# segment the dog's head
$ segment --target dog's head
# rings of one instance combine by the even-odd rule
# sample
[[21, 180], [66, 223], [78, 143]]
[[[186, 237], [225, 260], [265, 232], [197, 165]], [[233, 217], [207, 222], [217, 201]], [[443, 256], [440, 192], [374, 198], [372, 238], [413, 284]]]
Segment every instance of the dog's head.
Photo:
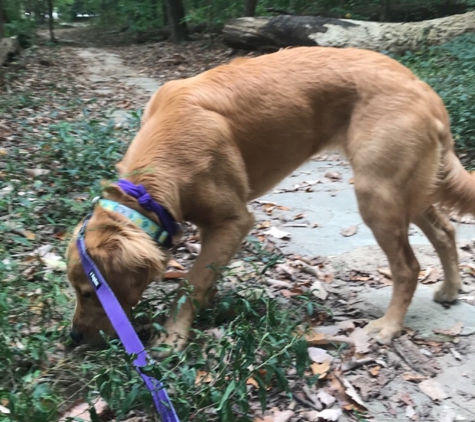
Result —
[[[150, 282], [163, 275], [169, 257], [167, 252], [163, 249], [158, 247], [157, 243], [145, 232], [123, 216], [102, 208], [98, 205], [87, 225], [85, 233], [85, 242], [88, 253], [115, 294], [126, 313], [129, 314], [132, 307], [136, 305], [141, 298], [144, 291]], [[75, 229], [75, 233], [67, 249], [67, 257], [68, 279], [76, 293], [77, 301], [72, 323], [71, 336], [76, 343], [99, 344], [103, 342], [100, 331], [111, 337], [115, 337], [115, 332], [82, 266], [76, 242], [81, 224]]]

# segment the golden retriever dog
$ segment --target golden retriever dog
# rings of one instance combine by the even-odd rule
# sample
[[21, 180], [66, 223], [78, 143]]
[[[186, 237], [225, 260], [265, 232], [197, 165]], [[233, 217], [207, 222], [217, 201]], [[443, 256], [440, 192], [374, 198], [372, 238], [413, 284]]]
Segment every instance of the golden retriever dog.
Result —
[[[379, 342], [387, 344], [403, 330], [404, 317], [416, 288], [420, 266], [408, 241], [408, 227], [413, 222], [425, 233], [439, 255], [444, 271], [444, 280], [435, 295], [436, 302], [455, 302], [461, 285], [454, 229], [435, 205], [448, 206], [462, 213], [475, 212], [475, 182], [462, 166], [454, 152], [448, 114], [439, 96], [405, 67], [389, 57], [365, 50], [312, 47], [283, 49], [276, 53], [248, 59], [239, 59], [187, 79], [168, 82], [155, 93], [145, 108], [141, 128], [117, 168], [122, 178], [144, 186], [153, 198], [167, 209], [177, 222], [189, 221], [199, 227], [202, 245], [201, 252], [186, 277], [193, 292], [182, 306], [172, 305], [165, 327], [168, 334], [154, 340], [155, 345], [166, 344], [178, 349], [184, 348], [197, 308], [206, 306], [213, 293], [218, 270], [227, 265], [254, 224], [254, 218], [247, 208], [247, 202], [264, 194], [308, 159], [324, 149], [338, 149], [344, 152], [354, 171], [354, 184], [360, 212], [388, 259], [394, 282], [392, 298], [385, 316], [366, 325], [368, 333]], [[163, 276], [170, 254], [141, 229], [121, 215], [97, 205], [88, 224], [85, 239], [88, 251], [127, 313], [137, 304], [148, 284]], [[74, 238], [67, 251], [69, 279], [78, 296], [71, 334], [78, 342], [97, 343], [101, 341], [100, 330], [113, 337], [114, 332], [81, 266]], [[105, 189], [104, 196], [138, 211], [159, 224], [160, 220], [115, 184]]]

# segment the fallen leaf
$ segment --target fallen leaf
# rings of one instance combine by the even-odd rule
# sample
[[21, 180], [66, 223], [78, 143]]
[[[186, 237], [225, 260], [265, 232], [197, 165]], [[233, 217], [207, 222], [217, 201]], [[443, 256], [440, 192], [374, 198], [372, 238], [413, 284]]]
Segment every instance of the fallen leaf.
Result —
[[271, 222], [269, 221], [263, 221], [259, 222], [256, 226], [256, 229], [260, 229], [269, 228], [271, 224]]
[[287, 232], [281, 230], [275, 227], [271, 227], [270, 229], [263, 233], [278, 239], [286, 239], [290, 238], [291, 234]]
[[213, 379], [209, 372], [200, 370], [198, 370], [195, 379], [195, 385], [200, 385], [205, 383], [209, 383], [213, 381]]
[[44, 169], [25, 169], [25, 171], [28, 175], [32, 177], [36, 177], [48, 174], [50, 173], [50, 170]]
[[413, 407], [411, 406], [407, 406], [406, 410], [405, 415], [407, 418], [412, 419], [415, 415], [416, 413]]
[[176, 268], [180, 270], [185, 270], [185, 268], [179, 263], [176, 261], [177, 260], [171, 259], [168, 264], [169, 268], [170, 267]]
[[382, 367], [378, 365], [370, 369], [369, 370], [370, 374], [374, 377], [377, 377], [379, 374], [381, 368]]
[[404, 373], [402, 376], [402, 378], [406, 381], [411, 381], [418, 382], [427, 379], [427, 376], [421, 375], [423, 374], [413, 373]]
[[355, 389], [352, 385], [346, 378], [342, 377], [341, 379], [343, 384], [344, 385], [346, 394], [355, 402], [359, 405], [365, 408], [367, 407]]
[[185, 246], [187, 250], [191, 253], [195, 254], [199, 254], [201, 251], [201, 244], [197, 243], [195, 243], [185, 242]]
[[326, 359], [322, 364], [317, 363], [313, 363], [311, 364], [311, 368], [313, 375], [320, 375], [320, 378], [324, 378], [321, 376], [325, 374], [330, 370], [331, 364], [330, 360]]
[[254, 378], [250, 377], [249, 377], [246, 382], [247, 385], [251, 385], [255, 387], [255, 388], [259, 388], [259, 384], [258, 383]]
[[362, 328], [358, 327], [351, 333], [349, 337], [354, 341], [355, 347], [357, 353], [362, 353], [364, 354], [369, 352], [370, 350], [370, 338], [366, 331]]
[[309, 347], [308, 349], [308, 353], [310, 358], [313, 362], [321, 364], [328, 360], [330, 363], [333, 359], [333, 357], [328, 354], [326, 350], [319, 348], [313, 347]]
[[352, 225], [345, 229], [343, 229], [339, 232], [345, 237], [350, 237], [356, 234], [358, 230], [358, 226], [356, 225]]
[[351, 177], [348, 182], [350, 184], [354, 184], [354, 177]]
[[303, 218], [306, 216], [302, 213], [300, 213], [296, 215], [292, 218], [295, 220], [298, 220]]
[[434, 329], [433, 332], [437, 334], [441, 334], [451, 336], [456, 336], [460, 334], [464, 326], [465, 325], [461, 322], [457, 322], [455, 325], [448, 329]]
[[168, 271], [164, 274], [164, 279], [169, 280], [185, 278], [186, 274], [187, 274], [186, 271], [172, 270]]
[[379, 268], [377, 269], [378, 273], [379, 273], [385, 277], [389, 279], [392, 279], [392, 274], [389, 268], [387, 267], [382, 267], [384, 268]]
[[334, 403], [336, 399], [331, 395], [324, 390], [322, 389], [320, 389], [317, 394], [318, 399], [324, 404], [328, 407], [329, 407]]
[[315, 296], [321, 300], [324, 301], [326, 300], [328, 296], [328, 292], [326, 291], [324, 286], [322, 282], [318, 280], [315, 280], [310, 288], [310, 290], [314, 296]]
[[334, 182], [335, 181], [337, 181], [341, 180], [342, 177], [341, 173], [337, 172], [327, 172], [324, 176]]
[[274, 412], [273, 417], [273, 421], [276, 422], [287, 422], [294, 416], [294, 412], [291, 410], [289, 410], [281, 411], [278, 410]]
[[325, 409], [321, 411], [314, 411], [306, 412], [305, 415], [306, 419], [311, 422], [315, 422], [323, 420], [326, 421], [337, 421], [342, 414], [343, 413], [341, 409]]
[[431, 378], [423, 381], [419, 383], [419, 387], [421, 391], [434, 401], [441, 401], [448, 397], [442, 388], [442, 386], [438, 382]]
[[10, 410], [2, 405], [0, 405], [0, 413], [5, 414], [10, 414], [11, 412]]

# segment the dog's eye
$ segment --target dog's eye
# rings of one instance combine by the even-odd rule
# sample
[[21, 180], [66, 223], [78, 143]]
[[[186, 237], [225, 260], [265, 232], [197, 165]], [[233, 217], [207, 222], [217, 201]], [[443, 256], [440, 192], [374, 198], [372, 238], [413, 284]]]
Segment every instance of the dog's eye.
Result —
[[84, 298], [88, 298], [92, 297], [93, 293], [89, 291], [83, 293], [80, 295]]

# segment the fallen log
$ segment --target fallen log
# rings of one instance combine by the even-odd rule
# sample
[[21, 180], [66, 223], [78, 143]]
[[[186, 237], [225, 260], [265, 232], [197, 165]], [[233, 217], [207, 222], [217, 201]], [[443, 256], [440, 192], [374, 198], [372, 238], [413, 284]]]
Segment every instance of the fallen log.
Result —
[[398, 23], [373, 22], [311, 16], [284, 16], [249, 18], [240, 18], [228, 21], [222, 31], [224, 42], [231, 48], [253, 50], [258, 49], [271, 51], [290, 46], [316, 46], [355, 47], [379, 51], [385, 50], [395, 52], [418, 49], [422, 44], [433, 45], [440, 44], [458, 35], [468, 32], [475, 32], [475, 11], [467, 13], [418, 22]]

